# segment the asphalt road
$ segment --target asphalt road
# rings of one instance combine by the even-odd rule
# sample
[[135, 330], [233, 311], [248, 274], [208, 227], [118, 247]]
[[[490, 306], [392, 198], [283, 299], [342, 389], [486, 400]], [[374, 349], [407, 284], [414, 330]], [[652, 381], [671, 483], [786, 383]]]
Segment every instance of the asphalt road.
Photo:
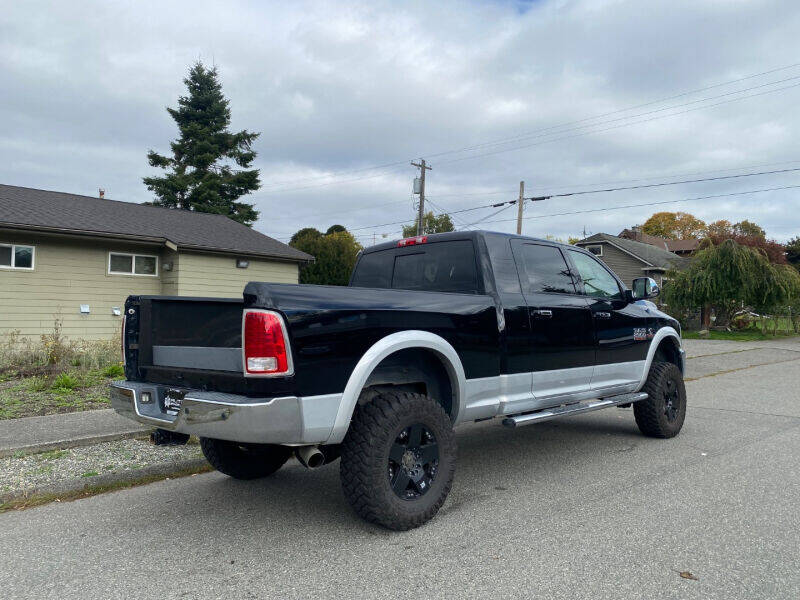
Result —
[[[363, 523], [351, 513], [339, 489], [338, 464], [310, 472], [293, 463], [270, 479], [242, 483], [214, 473], [158, 483], [82, 500], [0, 515], [0, 595], [4, 598], [534, 598], [799, 598], [800, 586], [800, 342], [737, 344], [689, 341], [689, 410], [682, 434], [673, 440], [649, 440], [638, 433], [631, 410], [611, 409], [509, 431], [497, 420], [459, 428], [460, 462], [451, 496], [434, 522], [408, 533], [392, 533]], [[681, 578], [683, 571], [691, 572], [698, 580]]]

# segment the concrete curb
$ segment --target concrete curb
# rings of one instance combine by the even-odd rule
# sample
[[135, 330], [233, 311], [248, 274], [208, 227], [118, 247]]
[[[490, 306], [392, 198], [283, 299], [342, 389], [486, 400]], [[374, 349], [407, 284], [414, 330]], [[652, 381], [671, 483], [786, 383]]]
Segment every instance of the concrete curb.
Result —
[[61, 449], [87, 446], [99, 443], [132, 438], [147, 434], [151, 428], [118, 415], [113, 409], [98, 409], [94, 410], [64, 413], [44, 416], [25, 417], [16, 419], [0, 420], [0, 458], [21, 454], [32, 454], [54, 449]]
[[147, 430], [85, 436], [46, 442], [18, 446], [10, 448], [0, 448], [0, 458], [6, 458], [19, 454], [24, 455], [35, 454], [51, 450], [60, 449], [66, 449], [90, 446], [101, 443], [136, 438], [145, 438], [150, 434]]
[[51, 495], [58, 496], [95, 488], [134, 482], [152, 477], [167, 477], [182, 472], [201, 469], [208, 464], [204, 458], [194, 458], [178, 461], [151, 465], [139, 469], [129, 470], [116, 473], [108, 473], [88, 478], [82, 477], [70, 479], [43, 486], [31, 488], [21, 491], [10, 492], [0, 495], [0, 505], [42, 495]]

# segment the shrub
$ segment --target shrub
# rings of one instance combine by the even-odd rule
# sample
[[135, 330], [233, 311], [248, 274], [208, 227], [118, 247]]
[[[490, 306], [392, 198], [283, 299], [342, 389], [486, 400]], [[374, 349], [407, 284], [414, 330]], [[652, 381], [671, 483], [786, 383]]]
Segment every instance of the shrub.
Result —
[[107, 366], [102, 372], [105, 377], [109, 378], [120, 377], [124, 375], [124, 370], [121, 364], [117, 363]]
[[61, 390], [66, 391], [73, 390], [79, 386], [79, 380], [74, 375], [67, 373], [62, 373], [53, 380], [52, 389], [57, 391]]

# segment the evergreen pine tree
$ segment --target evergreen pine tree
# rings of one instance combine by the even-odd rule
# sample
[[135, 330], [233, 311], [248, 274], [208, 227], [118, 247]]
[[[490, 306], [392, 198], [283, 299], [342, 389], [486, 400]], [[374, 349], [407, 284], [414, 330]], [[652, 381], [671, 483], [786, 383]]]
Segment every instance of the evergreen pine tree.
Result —
[[208, 69], [199, 61], [193, 65], [184, 81], [188, 89], [188, 95], [179, 97], [178, 108], [166, 108], [177, 124], [181, 136], [171, 143], [172, 157], [161, 155], [151, 150], [148, 154], [149, 165], [168, 171], [163, 176], [145, 177], [142, 182], [158, 197], [151, 204], [159, 206], [225, 215], [250, 227], [259, 215], [253, 205], [237, 201], [241, 196], [258, 189], [260, 185], [258, 169], [249, 169], [256, 155], [251, 146], [260, 133], [252, 133], [245, 130], [235, 133], [229, 131], [231, 113], [228, 100], [224, 97], [216, 68]]

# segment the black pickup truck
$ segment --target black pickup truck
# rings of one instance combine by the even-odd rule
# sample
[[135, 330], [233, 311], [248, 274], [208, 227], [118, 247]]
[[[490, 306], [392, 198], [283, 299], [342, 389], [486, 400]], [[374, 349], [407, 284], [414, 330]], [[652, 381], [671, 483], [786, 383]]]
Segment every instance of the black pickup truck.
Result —
[[659, 293], [651, 278], [635, 279], [633, 292], [591, 254], [579, 248], [547, 241], [491, 232], [457, 232], [408, 238], [362, 250], [348, 287], [250, 282], [240, 299], [132, 296], [126, 301], [123, 340], [126, 380], [112, 384], [112, 405], [122, 414], [165, 431], [199, 436], [205, 456], [216, 469], [235, 478], [249, 479], [272, 474], [294, 453], [303, 465], [314, 469], [341, 456], [340, 475], [345, 496], [361, 517], [394, 530], [416, 527], [433, 517], [445, 500], [453, 481], [456, 459], [455, 424], [500, 417], [504, 426], [515, 427], [611, 406], [632, 406], [636, 423], [644, 435], [669, 439], [680, 431], [685, 417], [684, 359], [678, 323], [647, 300]]

